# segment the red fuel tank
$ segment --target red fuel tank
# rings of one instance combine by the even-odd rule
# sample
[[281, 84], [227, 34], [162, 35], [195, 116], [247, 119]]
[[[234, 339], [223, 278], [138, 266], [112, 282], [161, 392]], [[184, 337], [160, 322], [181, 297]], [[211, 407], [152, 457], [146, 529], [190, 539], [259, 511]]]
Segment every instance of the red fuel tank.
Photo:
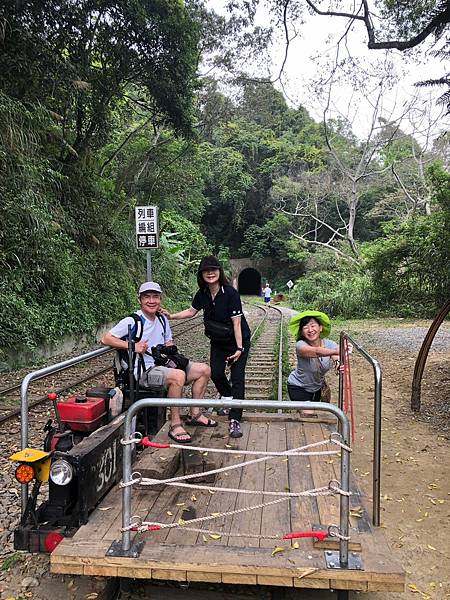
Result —
[[105, 400], [102, 398], [88, 398], [84, 396], [71, 396], [65, 401], [57, 403], [58, 411], [62, 422], [68, 426], [71, 430], [76, 431], [90, 432], [95, 430], [103, 424], [106, 413]]

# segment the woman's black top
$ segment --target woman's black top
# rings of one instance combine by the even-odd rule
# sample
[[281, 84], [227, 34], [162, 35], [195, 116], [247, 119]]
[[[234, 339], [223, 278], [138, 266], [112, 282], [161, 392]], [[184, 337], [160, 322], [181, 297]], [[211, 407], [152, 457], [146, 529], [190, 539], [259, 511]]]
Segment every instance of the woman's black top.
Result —
[[209, 319], [225, 323], [230, 323], [235, 316], [241, 316], [241, 327], [243, 344], [249, 341], [251, 333], [246, 319], [243, 313], [241, 300], [239, 294], [235, 288], [229, 285], [225, 285], [220, 287], [218, 292], [213, 300], [208, 286], [197, 291], [192, 302], [192, 306], [196, 311], [204, 310], [204, 319]]

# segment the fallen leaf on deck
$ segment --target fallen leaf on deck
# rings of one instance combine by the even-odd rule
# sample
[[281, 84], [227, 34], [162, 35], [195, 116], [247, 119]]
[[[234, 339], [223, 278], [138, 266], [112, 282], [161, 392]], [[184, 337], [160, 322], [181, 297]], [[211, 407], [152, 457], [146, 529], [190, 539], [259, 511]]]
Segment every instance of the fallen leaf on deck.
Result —
[[176, 503], [176, 506], [180, 507], [185, 505], [185, 502], [179, 502], [181, 503]]
[[219, 512], [214, 512], [210, 514], [212, 515], [210, 516], [216, 517], [220, 516], [221, 513]]
[[210, 534], [210, 537], [214, 540], [220, 540], [222, 536], [219, 534]]
[[204, 542], [207, 542], [208, 540], [206, 536], [204, 535], [203, 534], [202, 538]]
[[194, 502], [197, 501], [197, 496], [196, 498], [195, 494], [193, 494], [190, 499]]
[[278, 546], [276, 547], [275, 547], [271, 554], [273, 556], [279, 553], [281, 553], [285, 551], [285, 548], [283, 547]]
[[208, 492], [212, 495], [214, 495], [216, 492], [214, 490], [208, 489]]
[[428, 544], [427, 547], [431, 550], [436, 551], [436, 548], [431, 545]]
[[300, 547], [298, 542], [294, 542], [293, 544], [292, 542], [291, 548], [295, 549], [299, 549], [299, 547]]
[[[304, 572], [297, 575], [295, 576], [299, 579], [306, 577], [311, 574], [316, 573], [314, 572], [318, 571], [318, 568], [311, 568], [304, 571]], [[299, 571], [300, 570], [304, 567], [298, 567]]]
[[99, 510], [102, 511], [106, 511], [112, 509], [110, 508], [114, 508], [111, 506], [107, 506], [109, 507], [100, 507]]
[[170, 511], [168, 511], [165, 513], [169, 516], [173, 516], [173, 513]]

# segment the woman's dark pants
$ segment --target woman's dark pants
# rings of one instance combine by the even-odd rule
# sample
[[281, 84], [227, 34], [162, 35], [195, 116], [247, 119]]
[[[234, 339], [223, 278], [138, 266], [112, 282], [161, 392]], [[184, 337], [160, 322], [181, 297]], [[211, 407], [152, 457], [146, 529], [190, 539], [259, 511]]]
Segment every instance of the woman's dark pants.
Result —
[[[234, 362], [230, 367], [231, 379], [231, 383], [227, 378], [225, 373], [226, 361], [227, 357], [233, 354], [235, 350], [211, 344], [210, 359], [211, 377], [217, 389], [221, 396], [231, 396], [235, 399], [245, 399], [245, 369], [248, 357], [250, 346], [249, 341], [244, 347], [244, 351], [241, 355], [238, 361]], [[232, 408], [229, 414], [229, 420], [234, 419], [240, 421], [242, 417], [242, 409]]]
[[287, 387], [288, 389], [288, 394], [291, 401], [316, 402], [321, 402], [321, 389], [315, 392], [310, 392], [303, 388], [299, 386], [293, 385], [288, 383]]

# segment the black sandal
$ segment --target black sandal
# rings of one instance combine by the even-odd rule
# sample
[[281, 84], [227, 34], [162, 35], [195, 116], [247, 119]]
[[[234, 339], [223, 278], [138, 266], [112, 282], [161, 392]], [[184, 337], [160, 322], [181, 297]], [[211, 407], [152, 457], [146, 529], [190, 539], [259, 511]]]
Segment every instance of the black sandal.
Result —
[[[184, 430], [183, 426], [180, 422], [179, 424], [172, 425], [169, 429], [168, 433], [168, 437], [172, 439], [174, 441], [181, 444], [189, 444], [192, 442], [192, 438], [189, 433], [185, 431]], [[177, 428], [182, 428], [183, 430], [184, 431], [178, 434], [173, 433], [173, 431]], [[187, 434], [188, 438], [187, 439], [183, 439], [179, 436], [186, 436]]]
[[[218, 425], [218, 422], [211, 419], [207, 417], [201, 412], [200, 412], [196, 415], [190, 415], [186, 418], [185, 423], [186, 425], [191, 426], [215, 427]], [[204, 423], [198, 419], [203, 416], [208, 420]]]

